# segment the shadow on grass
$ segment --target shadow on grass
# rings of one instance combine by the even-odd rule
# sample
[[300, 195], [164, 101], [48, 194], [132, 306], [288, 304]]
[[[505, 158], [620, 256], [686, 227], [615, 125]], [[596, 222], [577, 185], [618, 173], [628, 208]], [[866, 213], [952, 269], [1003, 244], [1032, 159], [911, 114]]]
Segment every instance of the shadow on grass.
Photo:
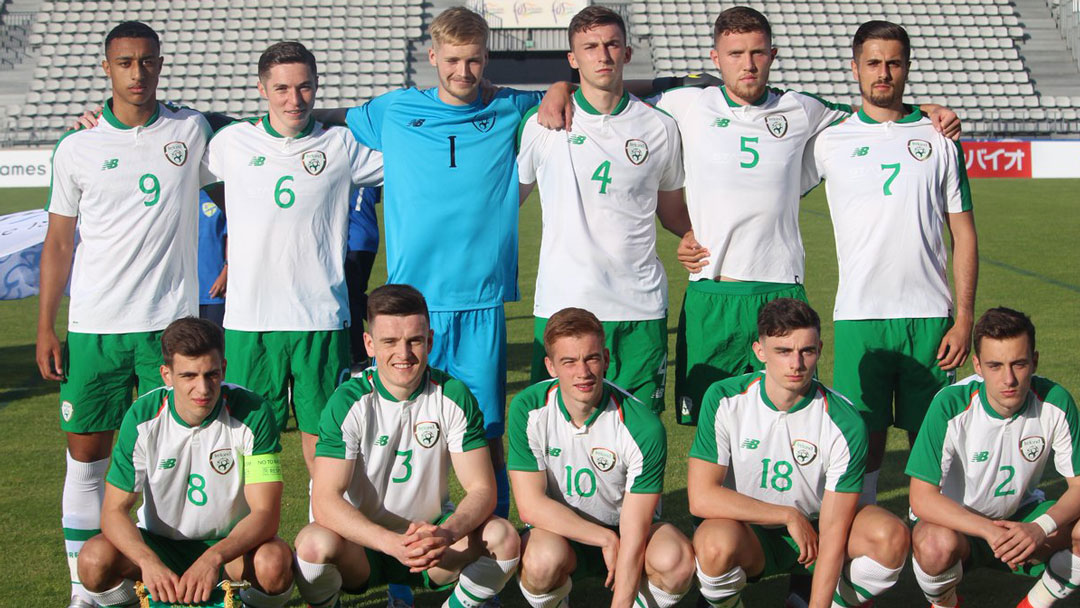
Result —
[[34, 344], [23, 345], [0, 347], [0, 411], [14, 401], [26, 398], [47, 395], [58, 391], [59, 383], [42, 380], [36, 362], [36, 348]]

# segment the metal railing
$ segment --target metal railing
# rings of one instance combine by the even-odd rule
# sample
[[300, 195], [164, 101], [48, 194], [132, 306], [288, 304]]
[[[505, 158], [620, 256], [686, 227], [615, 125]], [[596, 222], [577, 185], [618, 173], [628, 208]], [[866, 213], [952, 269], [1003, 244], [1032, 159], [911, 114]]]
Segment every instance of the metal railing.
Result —
[[1080, 68], [1080, 0], [1047, 0], [1052, 15], [1058, 27], [1066, 41], [1067, 46], [1070, 50], [1074, 59]]

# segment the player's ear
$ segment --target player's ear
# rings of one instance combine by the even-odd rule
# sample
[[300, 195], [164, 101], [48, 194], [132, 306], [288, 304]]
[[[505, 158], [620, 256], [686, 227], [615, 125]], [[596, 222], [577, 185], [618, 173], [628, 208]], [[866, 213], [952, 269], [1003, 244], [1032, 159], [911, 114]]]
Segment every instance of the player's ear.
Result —
[[624, 63], [628, 63], [631, 61], [632, 53], [632, 48], [629, 46], [625, 46], [624, 55]]
[[369, 358], [375, 358], [374, 340], [372, 336], [369, 332], [365, 331], [363, 334], [363, 341], [366, 352]]
[[268, 100], [268, 95], [262, 79], [260, 76], [257, 81], [257, 89], [261, 97]]
[[575, 69], [579, 69], [579, 67], [574, 54], [571, 50], [567, 55], [568, 62], [571, 68]]
[[752, 343], [752, 349], [756, 357], [763, 363], [765, 362], [765, 350], [763, 345], [760, 339]]
[[433, 337], [434, 333], [433, 330], [429, 328], [428, 331], [427, 347], [429, 354], [433, 346]]
[[719, 57], [719, 53], [715, 47], [710, 49], [709, 55], [712, 62], [718, 71], [720, 70]]
[[171, 387], [173, 386], [171, 375], [171, 370], [168, 365], [162, 364], [160, 367], [160, 374], [165, 385]]
[[556, 373], [555, 367], [550, 357], [545, 356], [544, 361], [545, 366], [548, 372], [550, 377], [554, 378], [557, 374]]
[[1032, 362], [1032, 366], [1031, 373], [1034, 374], [1037, 370], [1039, 358], [1039, 351], [1033, 351]]
[[433, 67], [437, 67], [437, 60], [436, 56], [435, 43], [433, 42], [432, 46], [428, 50], [428, 54], [429, 62]]
[[975, 373], [981, 377], [984, 377], [981, 370], [981, 363], [977, 354], [976, 354], [973, 349], [972, 354], [972, 362]]
[[853, 58], [850, 63], [851, 68], [851, 72], [854, 80], [857, 82], [859, 81], [859, 74], [857, 60]]

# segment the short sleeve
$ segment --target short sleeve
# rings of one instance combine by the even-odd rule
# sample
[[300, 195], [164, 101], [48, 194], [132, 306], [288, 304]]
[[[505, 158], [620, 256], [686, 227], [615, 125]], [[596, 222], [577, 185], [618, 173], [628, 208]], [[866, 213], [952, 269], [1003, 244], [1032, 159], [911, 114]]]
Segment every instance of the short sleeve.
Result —
[[227, 135], [219, 134], [212, 138], [207, 146], [200, 164], [200, 185], [204, 187], [216, 183], [224, 181], [225, 173], [225, 164], [224, 160], [228, 149]]
[[465, 384], [451, 377], [443, 385], [443, 397], [448, 401], [446, 414], [447, 431], [447, 442], [449, 451], [453, 453], [465, 452], [488, 446], [484, 434], [484, 421], [476, 400]]
[[704, 461], [724, 466], [728, 466], [730, 462], [730, 447], [728, 430], [720, 419], [719, 408], [723, 395], [715, 383], [705, 393], [701, 408], [696, 432], [690, 451], [690, 457], [697, 458]]
[[1080, 415], [1077, 411], [1077, 406], [1070, 394], [1062, 386], [1054, 385], [1046, 395], [1047, 407], [1053, 407], [1062, 413], [1055, 431], [1052, 443], [1055, 457], [1055, 468], [1064, 477], [1075, 477], [1080, 475]]
[[510, 100], [517, 109], [519, 114], [523, 116], [532, 109], [539, 105], [543, 98], [545, 93], [544, 91], [535, 91], [512, 89], [504, 89]]
[[346, 123], [356, 140], [365, 146], [374, 150], [382, 151], [382, 124], [386, 113], [396, 96], [405, 93], [405, 89], [390, 91], [371, 100], [360, 106], [349, 109], [346, 114]]
[[972, 198], [966, 170], [966, 163], [963, 150], [960, 143], [949, 140], [945, 137], [941, 137], [946, 147], [944, 156], [945, 162], [945, 178], [943, 182], [944, 198], [947, 202], [946, 212], [952, 214], [973, 211]]
[[826, 474], [826, 490], [845, 493], [858, 493], [862, 491], [868, 447], [868, 441], [865, 423], [850, 401], [835, 393], [827, 392], [825, 397], [828, 403], [827, 410], [836, 430], [832, 442]]
[[531, 184], [536, 182], [538, 169], [546, 155], [546, 145], [550, 131], [539, 125], [535, 117], [537, 106], [528, 111], [522, 119], [518, 129], [517, 142], [518, 153], [517, 158], [519, 182], [523, 184]]
[[915, 442], [911, 449], [905, 473], [910, 477], [916, 478], [936, 486], [941, 486], [944, 477], [942, 467], [948, 423], [947, 407], [943, 398], [943, 393], [939, 393], [933, 400], [925, 417]]
[[820, 133], [830, 126], [845, 119], [853, 113], [853, 109], [850, 105], [842, 104], [834, 104], [814, 95], [806, 93], [796, 93], [806, 113], [811, 134], [815, 135]]
[[56, 145], [52, 159], [52, 174], [49, 195], [45, 208], [46, 212], [68, 217], [77, 217], [82, 193], [76, 174], [76, 165], [72, 157], [71, 149], [73, 145], [69, 137], [75, 130], [65, 135]]
[[382, 186], [383, 180], [383, 157], [382, 153], [361, 144], [352, 136], [351, 132], [347, 132], [343, 135], [350, 160], [351, 169], [350, 170], [352, 183], [366, 187]]
[[508, 470], [514, 470], [534, 472], [546, 470], [543, 448], [528, 432], [528, 425], [530, 414], [538, 410], [529, 403], [532, 397], [532, 391], [527, 390], [516, 395], [509, 407], [507, 432], [509, 447], [507, 466]]
[[113, 450], [109, 469], [106, 479], [110, 484], [126, 492], [133, 493], [140, 491], [145, 474], [142, 466], [137, 467], [136, 462], [141, 463], [145, 458], [137, 458], [136, 451], [138, 440], [138, 417], [131, 414], [131, 409], [124, 418]]
[[658, 189], [662, 191], [671, 191], [680, 189], [684, 186], [685, 178], [682, 154], [681, 135], [678, 128], [673, 119], [669, 119], [671, 124], [666, 124], [669, 141], [669, 160], [663, 170]]
[[824, 132], [811, 138], [805, 147], [802, 160], [800, 182], [800, 191], [804, 196], [814, 189], [825, 177], [826, 173], [824, 165], [825, 155], [824, 149], [826, 145]]
[[[633, 456], [638, 462], [631, 460], [628, 474], [628, 491], [632, 493], [647, 494], [662, 494], [666, 467], [667, 454], [666, 433], [659, 419], [654, 414], [650, 421], [644, 418], [652, 413], [643, 411], [634, 413], [627, 412], [625, 416], [643, 420], [628, 420], [627, 425], [631, 430], [634, 442], [638, 449]], [[624, 405], [624, 412], [634, 408], [646, 409], [646, 405], [638, 403]]]
[[249, 452], [244, 455], [251, 456], [281, 452], [282, 448], [280, 442], [280, 433], [269, 402], [259, 395], [242, 389], [235, 389], [229, 392], [231, 397], [236, 404], [234, 415], [241, 416], [242, 423], [249, 428], [252, 434], [252, 444]]
[[321, 415], [319, 427], [319, 436], [316, 446], [316, 456], [340, 459], [355, 460], [359, 452], [359, 436], [349, 415], [357, 399], [356, 393], [348, 388], [352, 382], [362, 382], [358, 379], [353, 379], [348, 381], [336, 390], [329, 399]]
[[706, 89], [695, 87], [679, 87], [664, 92], [647, 100], [647, 101], [670, 115], [681, 125], [685, 125], [689, 110]]

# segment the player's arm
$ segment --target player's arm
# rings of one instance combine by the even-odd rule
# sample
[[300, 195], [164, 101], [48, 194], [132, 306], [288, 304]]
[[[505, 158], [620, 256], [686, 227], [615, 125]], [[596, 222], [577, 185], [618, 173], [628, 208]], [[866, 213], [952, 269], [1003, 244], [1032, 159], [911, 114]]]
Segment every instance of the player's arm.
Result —
[[1027, 561], [1037, 551], [1044, 546], [1048, 537], [1052, 534], [1060, 534], [1069, 535], [1073, 524], [1080, 515], [1080, 477], [1070, 477], [1066, 479], [1068, 486], [1066, 491], [1046, 513], [1032, 522], [1019, 522], [1004, 520], [993, 521], [994, 525], [1007, 531], [998, 539], [998, 543], [991, 546], [996, 557], [1013, 569]]
[[180, 601], [180, 596], [177, 592], [179, 577], [166, 566], [143, 540], [141, 534], [131, 518], [130, 513], [138, 500], [139, 494], [125, 491], [107, 482], [101, 512], [101, 532], [111, 544], [140, 569], [142, 581], [155, 599], [173, 603]]
[[605, 584], [610, 586], [620, 545], [619, 536], [609, 529], [599, 524], [584, 518], [568, 506], [554, 500], [547, 495], [547, 475], [545, 470], [536, 471], [510, 470], [509, 475], [519, 515], [523, 522], [537, 528], [543, 529], [563, 537], [586, 545], [599, 547], [602, 551], [609, 574]]
[[964, 364], [970, 351], [971, 336], [974, 320], [974, 304], [978, 272], [978, 247], [973, 212], [969, 210], [958, 213], [946, 213], [945, 219], [952, 238], [953, 277], [955, 292], [955, 319], [953, 325], [943, 338], [937, 352], [938, 366], [945, 370], [951, 370]]
[[[614, 580], [613, 595], [611, 604], [612, 608], [630, 608], [634, 604], [643, 570], [646, 549], [653, 516], [660, 498], [660, 494], [651, 494], [627, 492], [624, 496], [619, 521], [619, 545], [614, 572]], [[612, 572], [609, 572], [607, 584], [610, 584]]]
[[70, 274], [74, 250], [74, 238], [78, 217], [71, 217], [50, 212], [48, 226], [40, 260], [40, 290], [36, 348], [36, 358], [41, 376], [47, 380], [63, 380], [63, 353], [55, 328], [56, 319], [62, 295]]
[[727, 519], [752, 524], [771, 526], [784, 525], [800, 549], [799, 563], [805, 565], [812, 563], [816, 558], [818, 547], [817, 534], [806, 516], [794, 508], [761, 501], [723, 486], [728, 467], [690, 456], [688, 463], [688, 484], [689, 509], [692, 515], [705, 519]]
[[912, 511], [920, 520], [954, 530], [970, 536], [980, 537], [992, 544], [1000, 534], [1000, 530], [993, 524], [992, 520], [970, 510], [941, 493], [939, 486], [912, 476], [909, 488], [909, 498]]
[[211, 286], [208, 294], [212, 297], [222, 297], [226, 294], [228, 275], [228, 237], [224, 236], [225, 259], [221, 271]]
[[837, 492], [826, 490], [823, 497], [818, 530], [819, 538], [818, 553], [813, 576], [810, 601], [810, 608], [828, 608], [832, 606], [832, 600], [846, 556], [846, 549], [851, 527], [856, 511], [859, 493]]
[[[280, 522], [282, 486], [280, 467], [278, 454], [273, 453], [245, 457], [245, 480], [244, 493], [250, 512], [237, 523], [225, 538], [208, 549], [182, 574], [176, 591], [186, 603], [207, 602], [218, 581], [218, 573], [222, 566], [247, 553], [276, 535]], [[249, 460], [261, 461], [256, 465], [265, 469], [261, 475], [250, 470], [247, 464]], [[266, 470], [274, 471], [268, 477]]]
[[683, 189], [668, 191], [658, 191], [657, 215], [665, 229], [681, 238], [691, 230], [691, 225], [685, 200]]

